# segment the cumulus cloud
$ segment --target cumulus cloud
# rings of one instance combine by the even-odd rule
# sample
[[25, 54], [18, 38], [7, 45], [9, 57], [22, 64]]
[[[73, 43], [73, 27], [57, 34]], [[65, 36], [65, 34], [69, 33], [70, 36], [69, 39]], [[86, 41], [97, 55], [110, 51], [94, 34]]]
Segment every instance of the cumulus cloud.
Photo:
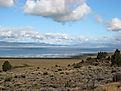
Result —
[[89, 38], [85, 36], [79, 36], [78, 39], [80, 42], [85, 42], [89, 40]]
[[40, 42], [44, 43], [59, 44], [69, 44], [71, 45], [76, 44], [80, 44], [78, 45], [83, 47], [92, 45], [93, 48], [95, 46], [91, 44], [95, 44], [99, 46], [111, 43], [111, 44], [114, 43], [120, 43], [121, 45], [121, 40], [120, 36], [121, 32], [117, 33], [119, 34], [115, 36], [105, 36], [95, 37], [97, 38], [88, 36], [84, 35], [86, 36], [81, 35], [77, 36], [73, 36], [63, 33], [45, 33], [37, 32], [34, 28], [30, 27], [31, 26], [21, 28], [15, 27], [5, 27], [1, 26], [0, 29], [0, 41], [11, 41], [16, 42], [14, 41], [21, 42]]
[[14, 41], [35, 41], [33, 42], [37, 41], [44, 42], [50, 42], [48, 43], [52, 42], [54, 43], [62, 41], [61, 42], [71, 41], [71, 36], [67, 35], [68, 34], [58, 33], [44, 33], [36, 32], [33, 28], [29, 27], [19, 28], [11, 28], [7, 27], [9, 28], [4, 27], [0, 27], [0, 38], [1, 40]]
[[0, 7], [10, 7], [14, 5], [16, 1], [17, 0], [0, 0]]
[[118, 31], [121, 30], [121, 19], [117, 18], [113, 18], [108, 24], [108, 30], [114, 31]]
[[41, 42], [54, 44], [53, 43], [57, 44], [55, 43], [60, 44], [68, 44], [73, 43], [71, 44], [76, 43], [82, 43], [90, 41], [91, 38], [89, 38], [85, 36], [80, 36], [82, 35], [78, 36], [73, 36], [63, 33], [45, 33], [37, 32], [34, 28], [30, 27], [31, 26], [21, 28], [11, 27], [5, 27], [1, 26], [0, 29], [0, 41], [23, 41], [28, 42], [26, 41], [31, 42]]
[[56, 21], [61, 22], [75, 21], [79, 20], [86, 15], [91, 11], [90, 7], [88, 6], [85, 0], [27, 0], [24, 7], [24, 12], [28, 14], [40, 16], [51, 18]]

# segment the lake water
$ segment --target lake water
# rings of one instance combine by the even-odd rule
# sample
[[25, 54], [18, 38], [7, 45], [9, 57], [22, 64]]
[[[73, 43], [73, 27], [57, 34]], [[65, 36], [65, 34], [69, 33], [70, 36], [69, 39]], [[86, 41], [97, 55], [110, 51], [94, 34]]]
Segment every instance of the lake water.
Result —
[[96, 53], [100, 51], [104, 51], [109, 52], [113, 51], [116, 49], [108, 48], [87, 48], [71, 47], [0, 47], [0, 57], [53, 57], [51, 58], [58, 57], [66, 57], [74, 55], [79, 55], [83, 54]]

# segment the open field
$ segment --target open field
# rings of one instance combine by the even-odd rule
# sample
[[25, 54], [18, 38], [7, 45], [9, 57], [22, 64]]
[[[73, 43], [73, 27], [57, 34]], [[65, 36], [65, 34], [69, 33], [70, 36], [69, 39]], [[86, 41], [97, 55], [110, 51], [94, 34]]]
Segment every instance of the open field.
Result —
[[[116, 73], [121, 71], [121, 68], [119, 67], [112, 67], [111, 68], [110, 63], [107, 59], [99, 60], [95, 59], [96, 55], [91, 56], [91, 59], [89, 60], [85, 59], [90, 56], [87, 55], [86, 56], [74, 58], [49, 58], [0, 58], [0, 64], [1, 68], [0, 77], [0, 91], [121, 91], [121, 83], [118, 82], [114, 83], [113, 80], [113, 75]], [[3, 72], [2, 69], [2, 65], [4, 62], [5, 61], [9, 61], [13, 67], [12, 69], [6, 72]], [[83, 58], [84, 62], [82, 60]]]
[[57, 58], [53, 59], [55, 58], [50, 59], [52, 58], [45, 59], [47, 58], [41, 59], [37, 58], [33, 59], [35, 58], [13, 58], [15, 59], [10, 58], [6, 58], [2, 59], [1, 57], [0, 61], [0, 65], [2, 65], [4, 61], [8, 61], [7, 60], [14, 66], [18, 65], [22, 65], [26, 64], [32, 66], [33, 67], [48, 68], [49, 68], [56, 65], [65, 66], [67, 66], [69, 64], [73, 64], [74, 62], [78, 62], [81, 60], [79, 59], [65, 59], [67, 58], [63, 59], [65, 58], [59, 59]]

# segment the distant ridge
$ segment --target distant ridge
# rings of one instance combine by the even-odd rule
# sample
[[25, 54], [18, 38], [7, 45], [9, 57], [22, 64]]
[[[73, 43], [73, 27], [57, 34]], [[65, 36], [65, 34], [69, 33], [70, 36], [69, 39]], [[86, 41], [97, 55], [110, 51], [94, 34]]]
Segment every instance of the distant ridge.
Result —
[[67, 45], [53, 44], [46, 43], [38, 42], [39, 43], [35, 42], [12, 42], [4, 41], [0, 41], [0, 47], [15, 47], [19, 46], [17, 47], [28, 46], [33, 46], [37, 47], [36, 46], [38, 47], [41, 46], [39, 47], [44, 46], [67, 46]]

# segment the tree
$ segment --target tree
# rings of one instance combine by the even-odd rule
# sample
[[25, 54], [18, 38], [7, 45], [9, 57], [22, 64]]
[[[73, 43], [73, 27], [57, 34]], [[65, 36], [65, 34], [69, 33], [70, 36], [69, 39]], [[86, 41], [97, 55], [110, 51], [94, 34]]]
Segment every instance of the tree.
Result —
[[107, 54], [106, 52], [98, 52], [97, 57], [97, 59], [102, 59], [106, 58]]
[[111, 61], [112, 65], [116, 65], [120, 66], [121, 64], [121, 55], [119, 50], [117, 48], [115, 52], [113, 56], [112, 54]]
[[2, 66], [3, 71], [5, 71], [5, 72], [12, 69], [12, 65], [7, 61], [5, 61]]

